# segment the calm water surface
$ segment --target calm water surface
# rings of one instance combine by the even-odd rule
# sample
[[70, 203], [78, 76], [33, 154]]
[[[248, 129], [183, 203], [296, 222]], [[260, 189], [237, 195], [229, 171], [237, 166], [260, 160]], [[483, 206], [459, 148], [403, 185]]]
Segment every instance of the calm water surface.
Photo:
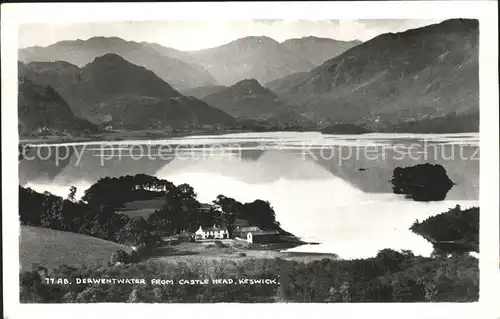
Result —
[[[391, 134], [371, 134], [356, 136], [338, 136], [315, 133], [276, 133], [235, 134], [219, 136], [199, 136], [167, 140], [81, 143], [45, 146], [41, 144], [27, 154], [34, 158], [20, 161], [20, 183], [41, 192], [48, 191], [61, 196], [67, 196], [70, 185], [76, 185], [79, 195], [101, 177], [116, 177], [129, 174], [145, 173], [169, 180], [176, 184], [188, 183], [195, 188], [200, 201], [210, 202], [220, 193], [244, 202], [259, 199], [270, 201], [283, 228], [307, 240], [320, 241], [321, 245], [296, 247], [293, 251], [333, 252], [344, 258], [359, 258], [373, 256], [382, 248], [409, 249], [418, 254], [429, 255], [433, 247], [419, 236], [412, 234], [408, 229], [415, 220], [420, 220], [445, 211], [459, 203], [463, 208], [478, 205], [479, 189], [479, 134], [429, 135]], [[394, 168], [416, 165], [420, 163], [437, 163], [444, 166], [451, 180], [456, 184], [448, 193], [445, 201], [426, 203], [416, 202], [392, 193], [390, 181]]]

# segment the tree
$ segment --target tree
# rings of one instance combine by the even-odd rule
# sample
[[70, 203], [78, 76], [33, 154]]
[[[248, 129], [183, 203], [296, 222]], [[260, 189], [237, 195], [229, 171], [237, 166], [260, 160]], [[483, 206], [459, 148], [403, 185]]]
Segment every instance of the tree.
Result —
[[276, 229], [279, 227], [279, 223], [276, 219], [275, 211], [274, 210], [269, 202], [258, 199], [250, 203], [246, 203], [243, 205], [240, 218], [248, 220], [252, 225], [256, 225], [262, 229]]
[[21, 223], [24, 225], [41, 226], [41, 219], [43, 212], [43, 203], [46, 198], [44, 194], [40, 194], [29, 188], [19, 186], [19, 212]]
[[375, 258], [375, 261], [378, 267], [383, 269], [387, 272], [395, 272], [400, 270], [400, 265], [406, 260], [406, 256], [394, 250], [390, 249], [384, 249], [380, 250]]
[[241, 203], [232, 198], [227, 197], [223, 195], [218, 195], [216, 200], [212, 202], [220, 208], [221, 212], [222, 219], [226, 226], [228, 230], [229, 238], [233, 238], [234, 224], [237, 218], [241, 213], [243, 206]]
[[130, 261], [130, 257], [128, 253], [121, 249], [117, 250], [118, 251], [113, 252], [108, 263], [111, 267], [112, 266], [119, 262], [120, 263], [128, 264]]
[[151, 234], [149, 230], [149, 226], [143, 217], [135, 216], [131, 218], [119, 232], [118, 237], [120, 238], [120, 242], [138, 246], [141, 245], [145, 245], [149, 244], [153, 236]]
[[72, 201], [73, 202], [77, 201], [76, 200], [75, 197], [77, 190], [78, 189], [74, 186], [71, 186], [70, 188], [70, 192], [68, 196], [68, 200]]
[[58, 230], [62, 230], [62, 210], [63, 200], [60, 198], [55, 198], [47, 197], [43, 203], [43, 212], [41, 218], [41, 226], [44, 227]]
[[187, 184], [182, 184], [169, 190], [168, 190], [165, 196], [165, 205], [147, 220], [157, 229], [168, 232], [179, 233], [184, 230], [195, 231], [199, 223], [199, 210], [200, 204], [197, 199], [197, 195], [194, 191], [193, 187]]

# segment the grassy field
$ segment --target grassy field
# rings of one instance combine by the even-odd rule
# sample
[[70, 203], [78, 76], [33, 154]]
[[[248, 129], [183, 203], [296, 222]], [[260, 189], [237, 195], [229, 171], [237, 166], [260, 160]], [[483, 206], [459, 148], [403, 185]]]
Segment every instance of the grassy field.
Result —
[[107, 263], [112, 253], [119, 249], [131, 252], [129, 247], [112, 242], [89, 236], [73, 233], [42, 228], [22, 226], [20, 240], [20, 263], [22, 270], [28, 270], [35, 264], [51, 268], [64, 264], [77, 267], [82, 265], [103, 264]]
[[130, 217], [140, 216], [147, 220], [148, 217], [156, 210], [161, 208], [165, 203], [165, 201], [162, 197], [157, 199], [145, 200], [141, 200], [129, 202], [125, 203], [123, 208], [116, 213], [121, 213], [129, 216]]

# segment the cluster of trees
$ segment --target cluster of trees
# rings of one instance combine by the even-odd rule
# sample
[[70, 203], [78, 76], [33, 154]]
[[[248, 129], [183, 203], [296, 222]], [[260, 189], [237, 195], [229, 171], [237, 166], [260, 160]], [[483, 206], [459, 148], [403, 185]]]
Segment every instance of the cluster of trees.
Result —
[[137, 174], [133, 176], [129, 175], [116, 178], [105, 177], [99, 180], [88, 189], [84, 193], [82, 200], [91, 205], [105, 205], [114, 208], [120, 208], [126, 202], [136, 200], [144, 200], [162, 196], [164, 193], [175, 188], [174, 184], [166, 180], [159, 179], [153, 176], [142, 174]]
[[39, 193], [29, 188], [19, 187], [19, 208], [20, 222], [24, 225], [41, 227], [84, 234], [129, 245], [152, 245], [158, 240], [153, 227], [142, 217], [130, 217], [115, 212], [127, 201], [150, 199], [164, 196], [176, 188], [171, 182], [143, 174], [132, 176], [125, 176], [118, 178], [103, 178], [86, 190], [81, 200], [75, 200], [76, 188], [71, 187], [67, 198], [56, 196], [48, 192]]
[[220, 207], [220, 218], [224, 223], [228, 229], [229, 235], [231, 237], [234, 230], [234, 225], [236, 220], [239, 219], [247, 220], [249, 224], [265, 230], [278, 230], [280, 225], [276, 218], [274, 210], [268, 201], [258, 200], [248, 203], [242, 203], [234, 199], [220, 194], [213, 203], [218, 207]]
[[158, 234], [167, 235], [178, 234], [184, 231], [194, 232], [198, 226], [199, 220], [199, 216], [203, 213], [199, 211], [201, 205], [197, 199], [197, 195], [192, 187], [187, 184], [182, 184], [169, 190], [165, 195], [165, 203], [161, 209], [157, 210], [148, 217], [148, 222]]
[[[183, 232], [194, 232], [200, 226], [210, 226], [214, 224], [227, 227], [231, 235], [237, 218], [247, 220], [253, 225], [266, 229], [276, 229], [280, 226], [276, 220], [274, 211], [269, 202], [259, 200], [243, 204], [231, 198], [220, 195], [214, 201], [209, 211], [200, 209], [201, 205], [193, 188], [187, 184], [175, 185], [169, 181], [143, 174], [132, 176], [125, 176], [117, 178], [102, 178], [85, 191], [82, 200], [75, 200], [76, 188], [71, 187], [67, 198], [58, 197], [47, 192], [40, 194], [28, 188], [19, 187], [19, 206], [20, 220], [23, 225], [36, 226], [85, 234], [121, 243], [136, 245], [151, 243], [164, 235], [174, 235]], [[138, 216], [132, 217], [115, 212], [123, 208], [125, 202], [163, 198], [165, 204], [146, 219]]]
[[77, 201], [73, 198], [76, 192], [76, 188], [72, 187], [67, 199], [53, 195], [47, 192], [42, 194], [36, 192], [29, 188], [19, 187], [19, 204], [20, 222], [24, 225], [41, 227], [84, 234], [108, 240], [130, 245], [136, 245], [153, 243], [155, 239], [149, 227], [144, 219], [140, 217], [134, 217], [130, 218], [126, 215], [115, 213], [111, 207], [103, 205], [92, 206], [82, 201]]
[[[470, 302], [478, 300], [479, 288], [478, 260], [472, 257], [461, 257], [434, 259], [415, 256], [410, 252], [399, 252], [387, 249], [380, 252], [376, 257], [362, 260], [340, 260], [325, 259], [308, 263], [278, 259], [245, 259], [239, 262], [232, 260], [204, 261], [189, 263], [169, 263], [150, 260], [134, 264], [126, 264], [109, 267], [89, 267], [73, 268], [65, 266], [50, 271], [42, 267], [20, 274], [20, 288], [21, 302], [62, 302], [162, 302], [166, 303], [205, 302], [362, 302]], [[219, 285], [211, 283], [207, 285], [178, 285], [179, 279], [199, 279], [202, 278], [231, 278], [276, 279], [276, 284], [253, 284]], [[146, 284], [75, 284], [75, 278], [144, 278]], [[48, 285], [43, 283], [44, 277], [67, 278], [74, 284], [66, 285]], [[151, 281], [154, 277], [173, 281], [172, 285], [154, 285]]]
[[450, 209], [446, 212], [430, 217], [421, 222], [415, 222], [410, 228], [413, 232], [422, 236], [432, 243], [437, 253], [460, 253], [470, 251], [479, 252], [479, 207], [473, 207], [466, 209], [462, 209], [459, 204]]

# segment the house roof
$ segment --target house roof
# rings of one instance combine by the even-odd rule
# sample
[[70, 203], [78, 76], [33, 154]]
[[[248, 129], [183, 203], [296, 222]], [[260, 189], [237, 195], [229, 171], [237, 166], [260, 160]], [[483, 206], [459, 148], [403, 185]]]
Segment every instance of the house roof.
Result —
[[259, 227], [255, 226], [249, 226], [247, 227], [237, 227], [236, 231], [237, 230], [243, 232], [259, 231], [260, 230]]
[[223, 231], [227, 231], [227, 228], [223, 227], [212, 226], [210, 227], [199, 227], [203, 230], [201, 231], [208, 232], [212, 231], [214, 232]]
[[278, 235], [280, 234], [279, 231], [251, 231], [247, 233], [251, 233], [254, 236], [271, 235]]

